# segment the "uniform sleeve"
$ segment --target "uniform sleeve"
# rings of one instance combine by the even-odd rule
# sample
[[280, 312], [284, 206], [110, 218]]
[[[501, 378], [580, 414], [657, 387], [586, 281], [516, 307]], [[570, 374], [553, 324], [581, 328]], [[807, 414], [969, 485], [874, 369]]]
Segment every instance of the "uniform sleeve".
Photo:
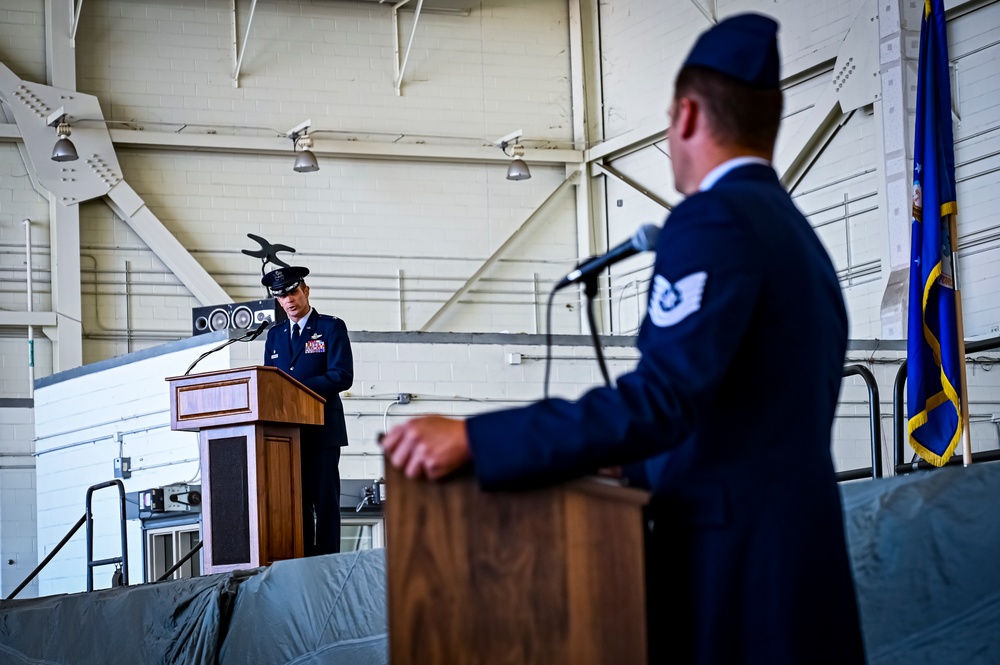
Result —
[[274, 366], [272, 358], [274, 345], [274, 339], [273, 334], [275, 333], [275, 329], [273, 326], [268, 332], [265, 341], [263, 360], [263, 365], [271, 367]]
[[763, 279], [753, 248], [754, 238], [717, 199], [698, 194], [677, 207], [667, 221], [659, 237], [647, 313], [637, 344], [642, 355], [635, 370], [620, 377], [615, 388], [600, 387], [591, 390], [576, 402], [551, 398], [522, 408], [485, 414], [470, 419], [467, 425], [476, 473], [483, 488], [494, 488], [548, 484], [590, 473], [599, 468], [637, 462], [681, 445], [708, 413], [755, 313]]
[[353, 356], [346, 325], [340, 318], [332, 318], [333, 329], [328, 339], [328, 347], [326, 353], [326, 369], [325, 373], [305, 379], [301, 383], [319, 394], [325, 396], [335, 395], [350, 388], [353, 383]]

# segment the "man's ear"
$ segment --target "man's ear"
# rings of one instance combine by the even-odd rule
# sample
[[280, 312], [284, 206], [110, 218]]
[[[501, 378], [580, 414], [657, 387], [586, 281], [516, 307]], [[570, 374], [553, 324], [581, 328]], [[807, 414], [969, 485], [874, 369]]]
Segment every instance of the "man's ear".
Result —
[[676, 101], [676, 121], [672, 122], [671, 132], [677, 132], [677, 138], [688, 139], [694, 134], [700, 114], [701, 110], [697, 101], [689, 97], [682, 97]]

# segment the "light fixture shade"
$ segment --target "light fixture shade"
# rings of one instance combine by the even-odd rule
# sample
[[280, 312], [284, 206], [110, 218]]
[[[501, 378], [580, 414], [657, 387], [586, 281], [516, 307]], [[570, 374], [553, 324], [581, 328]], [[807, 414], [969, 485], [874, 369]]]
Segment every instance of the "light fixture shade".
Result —
[[70, 139], [61, 135], [54, 145], [51, 160], [59, 162], [74, 161], [79, 158], [76, 148]]
[[510, 164], [508, 168], [506, 177], [508, 180], [517, 181], [529, 179], [531, 178], [531, 174], [527, 165], [520, 157], [516, 157]]
[[297, 154], [293, 169], [297, 172], [312, 172], [320, 170], [315, 156], [310, 150], [306, 149], [299, 152]]

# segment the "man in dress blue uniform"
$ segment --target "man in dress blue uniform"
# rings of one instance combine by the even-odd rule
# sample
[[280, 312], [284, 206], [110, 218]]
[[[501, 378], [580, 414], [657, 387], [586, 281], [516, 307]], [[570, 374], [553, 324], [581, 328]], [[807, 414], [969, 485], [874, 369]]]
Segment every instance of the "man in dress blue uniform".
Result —
[[483, 489], [505, 489], [555, 483], [605, 467], [624, 465], [627, 476], [651, 489], [646, 560], [651, 662], [779, 665], [864, 662], [863, 646], [830, 445], [847, 339], [847, 316], [838, 280], [829, 257], [806, 219], [795, 207], [770, 164], [782, 109], [776, 22], [759, 14], [744, 14], [725, 19], [699, 37], [676, 79], [668, 135], [675, 185], [687, 198], [671, 212], [659, 236], [648, 310], [637, 340], [642, 356], [635, 370], [619, 378], [616, 388], [597, 387], [575, 402], [551, 398], [523, 408], [489, 413], [461, 421], [431, 415], [397, 426], [382, 440], [390, 462], [411, 477], [437, 479], [471, 462]]
[[262, 282], [286, 312], [288, 320], [271, 328], [266, 338], [264, 364], [279, 368], [324, 398], [324, 425], [301, 427], [301, 469], [305, 550], [306, 556], [340, 552], [339, 467], [341, 449], [348, 444], [344, 412], [339, 392], [349, 389], [353, 382], [353, 356], [346, 326], [340, 318], [321, 314], [309, 305], [309, 289], [304, 280], [310, 271], [304, 267], [292, 266], [271, 271], [262, 277]]

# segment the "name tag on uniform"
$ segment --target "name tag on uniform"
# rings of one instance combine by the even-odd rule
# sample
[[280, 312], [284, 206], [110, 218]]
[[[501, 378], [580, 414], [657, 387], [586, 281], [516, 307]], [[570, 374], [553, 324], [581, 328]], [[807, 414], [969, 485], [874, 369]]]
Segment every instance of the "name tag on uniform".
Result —
[[321, 340], [310, 340], [306, 342], [305, 347], [305, 353], [320, 353], [325, 352], [325, 341], [320, 339]]
[[273, 360], [278, 358], [278, 353], [276, 352], [269, 357]]

